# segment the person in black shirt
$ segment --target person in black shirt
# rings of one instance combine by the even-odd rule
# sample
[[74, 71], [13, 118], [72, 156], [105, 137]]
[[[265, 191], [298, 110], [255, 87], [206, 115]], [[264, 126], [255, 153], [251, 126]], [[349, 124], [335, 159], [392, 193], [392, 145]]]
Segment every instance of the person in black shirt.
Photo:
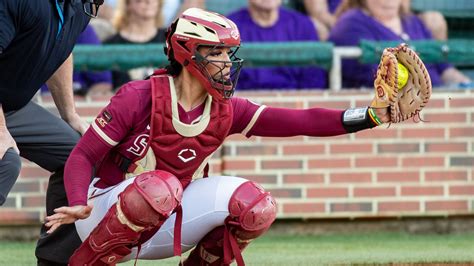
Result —
[[[137, 44], [159, 44], [165, 42], [165, 28], [163, 28], [162, 15], [162, 7], [165, 0], [152, 0], [148, 1], [132, 0], [118, 0], [118, 5], [114, 15], [113, 24], [117, 33], [105, 40], [104, 44], [126, 44], [130, 45]], [[142, 67], [126, 71], [112, 70], [112, 77], [113, 87], [117, 89], [124, 84], [132, 80], [136, 80], [145, 78], [153, 73], [153, 68]]]
[[[1, 0], [0, 5], [0, 206], [4, 203], [19, 174], [21, 167], [20, 155], [54, 174], [49, 179], [46, 200], [47, 213], [53, 213], [54, 208], [67, 204], [62, 175], [62, 170], [70, 152], [80, 137], [79, 133], [84, 133], [88, 127], [87, 123], [81, 119], [75, 110], [72, 89], [72, 50], [80, 33], [85, 29], [91, 17], [95, 17], [103, 0], [43, 0], [39, 1], [19, 0]], [[62, 235], [75, 238], [75, 234], [63, 234], [69, 230], [75, 230], [73, 225], [48, 236], [43, 228], [36, 252], [39, 262], [55, 255], [58, 251], [48, 248], [49, 243], [62, 241]], [[48, 85], [62, 120], [30, 100], [44, 83]], [[71, 247], [70, 250], [62, 250], [61, 263], [66, 263], [76, 247]], [[53, 265], [45, 263], [41, 265]]]

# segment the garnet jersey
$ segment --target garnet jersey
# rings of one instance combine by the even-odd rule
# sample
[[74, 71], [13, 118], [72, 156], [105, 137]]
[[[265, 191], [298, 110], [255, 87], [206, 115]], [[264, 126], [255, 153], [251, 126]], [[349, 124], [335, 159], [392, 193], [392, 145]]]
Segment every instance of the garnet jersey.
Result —
[[[172, 156], [177, 158], [169, 158], [168, 161], [175, 159], [177, 167], [186, 167], [186, 165], [177, 165], [182, 164], [200, 162], [206, 162], [211, 156], [202, 157], [199, 147], [192, 149], [186, 146], [178, 147], [179, 153], [175, 152], [176, 147], [173, 148], [173, 152], [162, 152], [158, 155], [154, 155], [148, 147], [150, 134], [150, 126], [152, 107], [152, 100], [150, 80], [132, 82], [122, 87], [115, 97], [111, 98], [111, 103], [106, 107], [102, 111], [92, 124], [92, 130], [101, 140], [109, 145], [112, 149], [97, 167], [96, 176], [100, 177], [102, 184], [108, 186], [117, 184], [125, 179], [124, 169], [120, 169], [119, 164], [124, 157], [131, 161], [142, 158], [138, 163], [140, 170], [136, 174], [144, 170], [151, 170], [155, 168], [155, 156], [165, 157]], [[260, 106], [244, 99], [235, 97], [231, 99], [230, 104], [233, 110], [233, 116], [230, 130], [227, 134], [240, 133], [252, 122], [256, 120], [257, 110], [263, 110], [264, 106]], [[209, 115], [212, 98], [208, 97], [205, 102], [187, 113], [178, 103], [172, 103], [178, 106], [162, 106], [163, 110], [175, 109], [181, 122], [188, 125], [187, 130], [191, 131], [208, 126], [213, 122], [202, 118]], [[176, 97], [174, 86], [169, 86], [170, 93]], [[157, 119], [169, 119], [166, 115]], [[178, 130], [177, 125], [172, 125]], [[176, 142], [177, 147], [181, 144]]]

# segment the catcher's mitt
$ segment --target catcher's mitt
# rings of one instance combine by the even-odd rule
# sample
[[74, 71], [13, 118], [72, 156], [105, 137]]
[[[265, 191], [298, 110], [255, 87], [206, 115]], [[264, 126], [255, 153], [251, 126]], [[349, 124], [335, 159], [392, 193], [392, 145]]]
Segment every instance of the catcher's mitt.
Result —
[[[425, 107], [431, 95], [432, 87], [430, 76], [425, 66], [416, 53], [405, 44], [402, 44], [395, 48], [386, 48], [383, 52], [374, 83], [375, 92], [375, 96], [371, 104], [372, 108], [383, 108], [390, 107], [391, 122], [396, 123], [403, 121], [416, 115]], [[397, 65], [402, 64], [406, 69]], [[401, 83], [402, 87], [398, 88]], [[408, 74], [408, 79], [405, 75]]]

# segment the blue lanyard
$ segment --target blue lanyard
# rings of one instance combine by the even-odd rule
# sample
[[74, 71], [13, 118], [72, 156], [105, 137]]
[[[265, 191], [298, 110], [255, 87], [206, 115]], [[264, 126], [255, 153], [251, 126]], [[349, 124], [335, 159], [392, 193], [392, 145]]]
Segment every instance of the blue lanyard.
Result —
[[57, 9], [60, 20], [59, 23], [58, 30], [56, 38], [58, 38], [61, 31], [62, 27], [64, 23], [64, 20], [63, 11], [59, 3], [58, 4], [58, 0], [55, 0], [56, 5], [56, 9]]

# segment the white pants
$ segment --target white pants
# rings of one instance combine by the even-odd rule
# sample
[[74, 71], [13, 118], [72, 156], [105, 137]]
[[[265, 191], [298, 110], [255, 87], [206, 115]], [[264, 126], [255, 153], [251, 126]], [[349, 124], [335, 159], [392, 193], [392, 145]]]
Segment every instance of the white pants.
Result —
[[[183, 215], [181, 247], [183, 253], [192, 248], [209, 232], [213, 229], [218, 226], [224, 225], [224, 220], [229, 214], [228, 206], [230, 198], [236, 189], [247, 180], [239, 177], [223, 176], [203, 178], [194, 181], [184, 190], [182, 202]], [[103, 218], [111, 206], [117, 202], [118, 196], [136, 178], [130, 178], [113, 187], [102, 189], [94, 188], [94, 181], [89, 188], [89, 204], [93, 205], [93, 209], [91, 215], [86, 219], [76, 221], [75, 225], [81, 239], [83, 242]], [[173, 233], [176, 214], [172, 214], [164, 223], [159, 230], [147, 241], [142, 245], [138, 259], [161, 259], [168, 258], [173, 256]], [[130, 260], [136, 257], [137, 248], [133, 248], [131, 254], [123, 259], [122, 261]]]

